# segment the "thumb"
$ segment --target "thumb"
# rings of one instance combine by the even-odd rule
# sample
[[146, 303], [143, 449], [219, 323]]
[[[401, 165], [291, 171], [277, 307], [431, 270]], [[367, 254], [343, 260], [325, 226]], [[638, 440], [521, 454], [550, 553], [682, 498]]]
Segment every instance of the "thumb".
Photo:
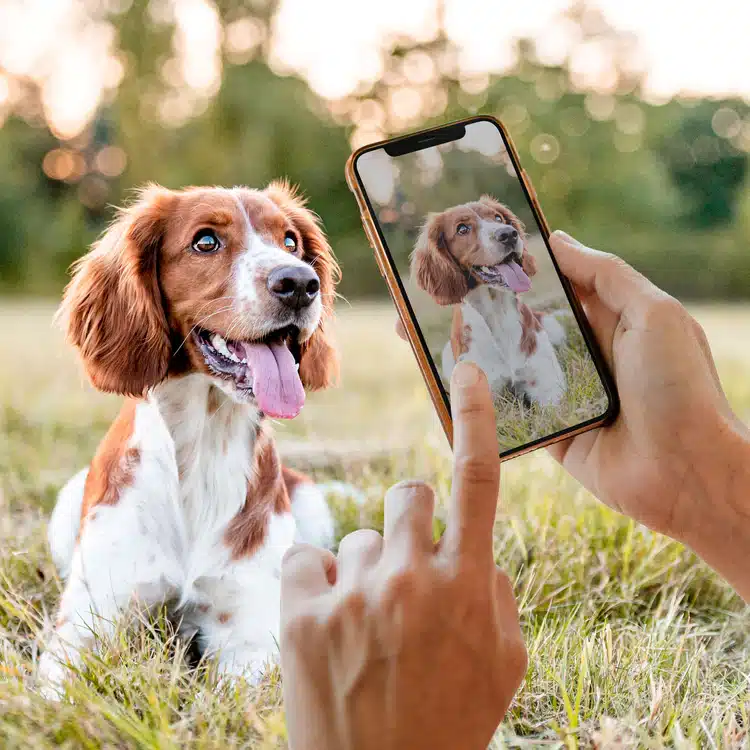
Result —
[[557, 230], [550, 235], [550, 245], [561, 271], [575, 284], [577, 289], [587, 295], [594, 294], [609, 310], [618, 315], [628, 311], [630, 315], [643, 310], [644, 303], [663, 293], [642, 275], [617, 256], [587, 247], [562, 231]]

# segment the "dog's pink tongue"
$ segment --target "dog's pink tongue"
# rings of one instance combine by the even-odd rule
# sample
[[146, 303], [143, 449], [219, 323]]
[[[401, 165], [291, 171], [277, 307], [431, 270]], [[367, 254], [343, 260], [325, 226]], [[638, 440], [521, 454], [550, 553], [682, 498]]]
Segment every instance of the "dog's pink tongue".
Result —
[[299, 376], [294, 358], [286, 345], [279, 343], [266, 344], [260, 343], [243, 343], [244, 353], [253, 376], [253, 391], [259, 407], [266, 415], [278, 418], [295, 418], [300, 412], [305, 402], [305, 393]]
[[528, 291], [531, 287], [531, 282], [528, 276], [519, 264], [512, 260], [501, 264], [498, 268], [503, 280], [512, 291], [519, 293]]

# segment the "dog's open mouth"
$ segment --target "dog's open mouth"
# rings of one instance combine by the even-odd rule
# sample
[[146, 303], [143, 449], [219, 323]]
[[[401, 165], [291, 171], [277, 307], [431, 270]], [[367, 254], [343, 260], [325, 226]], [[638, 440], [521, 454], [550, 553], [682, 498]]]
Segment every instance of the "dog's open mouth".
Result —
[[473, 273], [484, 282], [490, 285], [506, 287], [517, 293], [528, 292], [531, 287], [531, 281], [519, 262], [513, 256], [509, 256], [501, 262], [488, 266], [472, 266]]
[[290, 325], [276, 330], [255, 341], [244, 341], [227, 339], [217, 333], [204, 329], [197, 329], [193, 334], [209, 369], [219, 377], [233, 382], [238, 391], [249, 397], [254, 397], [261, 411], [270, 417], [287, 418], [297, 417], [304, 404], [305, 394], [299, 374], [300, 349], [299, 330], [296, 326]]

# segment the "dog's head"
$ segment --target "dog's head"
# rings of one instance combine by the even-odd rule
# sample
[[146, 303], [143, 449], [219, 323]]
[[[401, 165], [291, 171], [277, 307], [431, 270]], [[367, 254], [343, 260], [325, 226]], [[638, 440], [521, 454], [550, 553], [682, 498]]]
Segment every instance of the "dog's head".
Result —
[[196, 372], [205, 374], [237, 403], [254, 403], [269, 416], [294, 417], [304, 403], [304, 389], [326, 388], [336, 377], [338, 362], [329, 331], [338, 268], [330, 247], [314, 215], [304, 207], [304, 201], [286, 183], [276, 182], [262, 191], [245, 188], [190, 188], [176, 192], [154, 185], [144, 188], [88, 253], [76, 263], [60, 311], [70, 341], [78, 348], [91, 381], [100, 390], [138, 396], [167, 378]]
[[485, 194], [478, 201], [455, 206], [440, 213], [429, 214], [418, 239], [411, 257], [411, 273], [419, 287], [428, 293], [441, 305], [458, 304], [475, 285], [484, 284], [507, 288], [516, 293], [528, 291], [531, 286], [530, 277], [536, 273], [536, 261], [526, 248], [524, 225], [506, 206]]

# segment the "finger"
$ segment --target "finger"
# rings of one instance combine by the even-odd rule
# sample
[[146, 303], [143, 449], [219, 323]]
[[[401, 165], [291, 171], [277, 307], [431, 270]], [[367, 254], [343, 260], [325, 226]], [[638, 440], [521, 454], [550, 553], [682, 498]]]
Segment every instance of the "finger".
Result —
[[499, 492], [500, 470], [494, 406], [485, 374], [473, 364], [463, 362], [455, 366], [451, 381], [451, 406], [453, 421], [454, 470], [452, 492], [447, 524], [441, 551], [448, 555], [456, 556], [458, 560], [492, 561], [493, 528]]
[[336, 561], [334, 555], [328, 550], [318, 548], [308, 544], [295, 544], [287, 551], [282, 560], [281, 569], [281, 599], [282, 603], [312, 598], [329, 591], [336, 578]]
[[337, 558], [337, 586], [346, 590], [355, 588], [360, 584], [365, 573], [377, 563], [381, 555], [383, 544], [383, 539], [379, 533], [372, 529], [359, 529], [345, 536], [340, 542]]
[[615, 373], [615, 364], [613, 350], [615, 333], [619, 320], [619, 316], [604, 305], [600, 299], [594, 294], [589, 294], [581, 297], [586, 317], [595, 335], [596, 340], [611, 372]]
[[586, 247], [565, 233], [557, 230], [550, 237], [550, 244], [562, 272], [587, 294], [595, 293], [607, 308], [618, 315], [627, 314], [629, 319], [634, 320], [646, 313], [648, 304], [655, 298], [665, 296], [665, 293], [617, 256]]
[[396, 322], [395, 329], [398, 336], [404, 341], [408, 341], [406, 333], [405, 328], [401, 319], [399, 318]]
[[422, 556], [430, 554], [434, 551], [433, 534], [433, 519], [435, 500], [434, 491], [427, 484], [417, 481], [405, 481], [397, 484], [390, 488], [385, 496], [384, 509], [384, 538], [386, 550], [401, 549], [409, 558], [415, 555]]

